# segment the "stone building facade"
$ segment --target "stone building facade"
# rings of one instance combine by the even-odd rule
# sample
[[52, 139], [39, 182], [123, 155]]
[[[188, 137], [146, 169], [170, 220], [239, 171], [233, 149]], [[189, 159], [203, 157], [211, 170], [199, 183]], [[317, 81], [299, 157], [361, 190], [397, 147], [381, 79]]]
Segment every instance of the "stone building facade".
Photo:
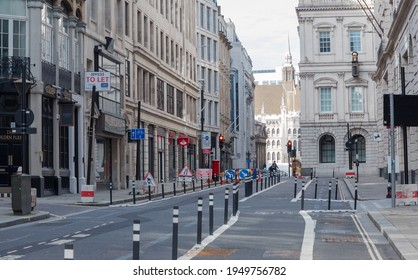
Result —
[[[364, 10], [357, 1], [337, 0], [318, 1], [310, 0], [300, 0], [296, 10], [299, 22], [300, 52], [301, 60], [299, 64], [301, 91], [301, 145], [304, 168], [314, 168], [318, 176], [343, 176], [348, 170], [357, 171], [356, 159], [358, 159], [359, 174], [377, 174], [380, 165], [378, 161], [380, 150], [382, 146], [381, 138], [375, 137], [381, 132], [378, 124], [376, 95], [375, 84], [372, 78], [376, 69], [375, 40], [372, 23]], [[372, 8], [372, 1], [365, 1]], [[348, 141], [353, 144], [347, 145]]]

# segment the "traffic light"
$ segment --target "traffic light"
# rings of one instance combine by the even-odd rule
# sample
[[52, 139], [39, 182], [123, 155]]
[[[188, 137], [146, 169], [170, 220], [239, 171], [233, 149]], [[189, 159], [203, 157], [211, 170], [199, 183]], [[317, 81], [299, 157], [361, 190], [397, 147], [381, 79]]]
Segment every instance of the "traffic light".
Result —
[[225, 137], [222, 135], [220, 135], [219, 138], [219, 148], [223, 149], [222, 148], [224, 147]]
[[292, 143], [290, 139], [287, 143], [287, 152], [290, 153], [291, 153], [292, 149]]

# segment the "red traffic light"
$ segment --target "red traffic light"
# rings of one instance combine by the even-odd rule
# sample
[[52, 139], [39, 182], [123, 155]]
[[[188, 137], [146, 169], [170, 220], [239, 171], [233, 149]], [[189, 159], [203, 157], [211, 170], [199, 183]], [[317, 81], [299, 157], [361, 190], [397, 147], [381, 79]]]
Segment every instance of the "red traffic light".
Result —
[[225, 137], [222, 135], [219, 136], [219, 141], [225, 141]]
[[288, 153], [290, 153], [292, 149], [292, 142], [290, 139], [287, 143], [287, 149]]

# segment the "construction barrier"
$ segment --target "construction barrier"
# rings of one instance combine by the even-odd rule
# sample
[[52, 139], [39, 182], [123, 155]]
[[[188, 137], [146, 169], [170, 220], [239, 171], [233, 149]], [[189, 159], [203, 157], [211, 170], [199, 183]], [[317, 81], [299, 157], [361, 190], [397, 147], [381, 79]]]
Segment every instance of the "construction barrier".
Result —
[[90, 203], [94, 202], [94, 185], [82, 185], [81, 188], [81, 202], [84, 203]]
[[416, 184], [401, 184], [396, 186], [396, 203], [397, 205], [401, 204], [406, 205], [417, 205], [418, 203], [418, 185]]

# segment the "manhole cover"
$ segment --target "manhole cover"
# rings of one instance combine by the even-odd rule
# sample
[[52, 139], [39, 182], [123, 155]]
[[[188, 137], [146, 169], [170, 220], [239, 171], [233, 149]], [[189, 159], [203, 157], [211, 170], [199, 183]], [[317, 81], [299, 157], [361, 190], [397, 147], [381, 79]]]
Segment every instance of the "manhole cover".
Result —
[[323, 242], [332, 243], [360, 243], [358, 236], [354, 235], [343, 235], [329, 234], [325, 234], [327, 235], [322, 235], [322, 237], [321, 238]]
[[236, 250], [237, 249], [223, 248], [204, 248], [198, 255], [198, 256], [203, 257], [215, 257], [219, 256], [220, 257], [224, 257], [232, 255]]

